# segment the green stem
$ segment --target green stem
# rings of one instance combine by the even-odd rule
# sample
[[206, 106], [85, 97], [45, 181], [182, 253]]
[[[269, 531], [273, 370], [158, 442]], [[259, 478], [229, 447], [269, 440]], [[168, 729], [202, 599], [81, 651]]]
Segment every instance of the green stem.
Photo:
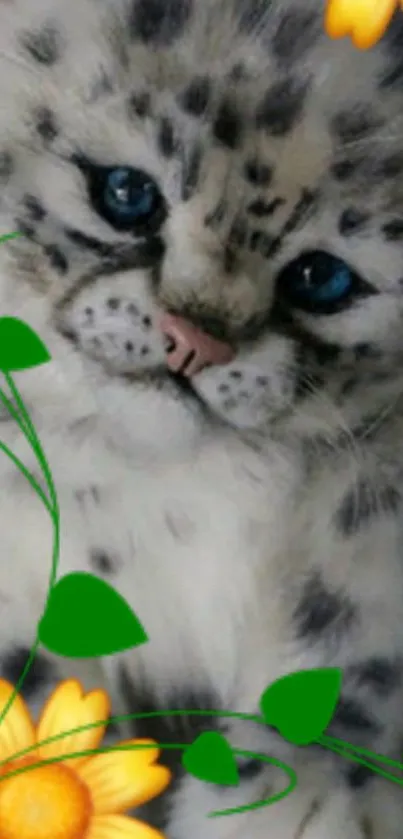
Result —
[[35, 428], [21, 396], [9, 372], [5, 372], [5, 378], [15, 403], [19, 410], [17, 421], [22, 420], [24, 426], [19, 425], [31, 443], [34, 452], [42, 469], [45, 478], [47, 482], [53, 505], [57, 502], [57, 498], [52, 477], [51, 471], [44, 453]]
[[48, 499], [40, 486], [34, 477], [14, 453], [10, 448], [0, 441], [0, 450], [13, 462], [16, 467], [23, 475], [40, 498], [50, 515], [52, 511]]
[[29, 432], [31, 445], [39, 463], [46, 481], [49, 493], [51, 507], [50, 514], [54, 528], [54, 538], [52, 556], [52, 564], [48, 592], [44, 610], [45, 612], [56, 579], [58, 558], [60, 543], [60, 512], [57, 495], [51, 471], [38, 436], [22, 398], [10, 374], [6, 373], [6, 380], [18, 409]]
[[354, 746], [342, 740], [325, 735], [318, 741], [322, 746], [329, 747], [337, 746], [337, 748], [346, 749], [353, 754], [360, 755], [374, 759], [376, 762], [384, 764], [397, 769], [403, 772], [403, 764], [400, 762], [376, 753], [361, 747]]
[[399, 785], [403, 786], [403, 780], [390, 773], [383, 770], [371, 762], [364, 760], [351, 752], [348, 748], [341, 748], [331, 744], [321, 742], [321, 745], [326, 745], [327, 748], [336, 754], [348, 760], [359, 764], [371, 770], [376, 774]]
[[7, 234], [0, 236], [0, 244], [18, 237], [24, 234], [20, 233], [22, 232], [17, 232], [19, 231]]
[[[282, 791], [263, 800], [239, 807], [210, 813], [208, 817], [215, 817], [233, 815], [261, 808], [277, 802], [289, 795], [295, 788], [297, 784], [297, 777], [294, 770], [281, 761], [262, 754], [233, 748], [233, 754], [255, 760], [261, 760], [268, 764], [273, 765], [285, 772], [290, 781], [287, 787]], [[130, 744], [119, 744], [113, 747], [79, 751], [49, 758], [30, 765], [19, 767], [0, 777], [0, 784], [12, 777], [28, 771], [33, 771], [46, 765], [50, 765], [77, 758], [92, 757], [96, 755], [113, 752], [128, 751], [151, 748], [156, 748], [155, 744], [134, 743]], [[178, 743], [180, 744], [157, 744], [159, 749], [177, 750], [188, 749], [188, 744]]]
[[[12, 760], [18, 760], [35, 751], [40, 747], [48, 745], [69, 736], [75, 735], [99, 727], [106, 727], [112, 724], [119, 724], [124, 722], [142, 719], [149, 719], [164, 716], [202, 716], [238, 719], [259, 724], [262, 722], [261, 718], [254, 715], [228, 711], [216, 711], [212, 710], [206, 711], [192, 709], [190, 710], [166, 710], [123, 715], [110, 717], [106, 720], [100, 720], [61, 732], [35, 744], [13, 755]], [[2, 766], [9, 762], [10, 758], [4, 760], [0, 760], [0, 772]]]
[[11, 417], [12, 417], [24, 435], [29, 441], [32, 445], [32, 440], [29, 428], [26, 427], [24, 420], [20, 415], [14, 406], [13, 402], [9, 399], [2, 389], [0, 387], [0, 399], [6, 408]]
[[[60, 544], [60, 514], [57, 496], [51, 472], [38, 436], [21, 396], [9, 372], [5, 372], [6, 381], [19, 412], [17, 421], [22, 431], [25, 435], [32, 448], [41, 467], [48, 488], [50, 499], [45, 506], [49, 513], [53, 526], [53, 538], [52, 561], [49, 583], [44, 610], [45, 612], [52, 593], [56, 579]], [[4, 720], [17, 695], [21, 692], [22, 686], [34, 660], [40, 642], [37, 634], [27, 662], [13, 692], [1, 712], [0, 717], [0, 725]], [[42, 494], [38, 494], [42, 501]]]

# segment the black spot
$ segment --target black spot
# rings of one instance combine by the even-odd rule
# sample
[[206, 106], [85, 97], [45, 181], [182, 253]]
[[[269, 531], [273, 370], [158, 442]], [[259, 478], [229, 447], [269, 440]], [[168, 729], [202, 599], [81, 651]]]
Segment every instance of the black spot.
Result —
[[219, 201], [212, 211], [206, 214], [204, 221], [205, 226], [213, 228], [219, 225], [224, 219], [227, 212], [227, 203], [223, 200]]
[[188, 201], [194, 194], [199, 182], [202, 159], [202, 149], [197, 144], [183, 160], [182, 179], [182, 188], [181, 193], [183, 201]]
[[239, 23], [241, 31], [250, 32], [259, 31], [262, 21], [268, 10], [268, 0], [237, 0], [237, 4], [239, 8]]
[[32, 240], [35, 238], [35, 229], [33, 225], [19, 218], [16, 218], [15, 222], [17, 230], [25, 237]]
[[283, 238], [300, 227], [302, 223], [306, 220], [308, 214], [312, 212], [315, 206], [317, 195], [315, 192], [307, 189], [302, 189], [300, 197], [294, 206], [291, 212], [284, 223], [278, 238], [281, 245]]
[[68, 239], [80, 248], [91, 251], [100, 256], [105, 257], [113, 255], [115, 250], [112, 246], [96, 238], [83, 233], [80, 231], [74, 229], [66, 228], [65, 233]]
[[297, 82], [293, 79], [289, 79], [275, 84], [269, 89], [260, 103], [256, 115], [256, 123], [258, 128], [266, 131], [275, 136], [283, 136], [291, 130], [298, 119], [303, 107], [306, 89], [301, 83]]
[[294, 380], [294, 397], [297, 399], [304, 399], [317, 392], [323, 388], [325, 383], [325, 377], [317, 372], [307, 372], [300, 369], [297, 374]]
[[257, 760], [251, 759], [244, 763], [239, 763], [238, 766], [239, 778], [243, 781], [253, 780], [264, 772], [265, 768], [265, 762], [261, 760]]
[[89, 95], [89, 99], [90, 103], [95, 103], [102, 97], [106, 95], [110, 94], [114, 92], [114, 85], [112, 80], [105, 72], [101, 72], [101, 73], [94, 81], [91, 86]]
[[353, 235], [363, 229], [370, 218], [369, 214], [353, 207], [349, 207], [343, 211], [339, 219], [338, 228], [341, 235], [346, 236]]
[[107, 306], [110, 310], [115, 311], [119, 309], [120, 305], [120, 299], [115, 297], [108, 298], [107, 305]]
[[[23, 683], [22, 692], [23, 696], [27, 699], [32, 698], [38, 690], [47, 685], [52, 681], [55, 676], [55, 671], [53, 665], [42, 655], [37, 653]], [[17, 646], [2, 658], [0, 666], [1, 676], [15, 685], [22, 674], [30, 654], [29, 648], [21, 646]]]
[[179, 98], [179, 102], [184, 111], [196, 117], [202, 116], [205, 112], [209, 103], [211, 88], [210, 79], [206, 76], [200, 76], [194, 78], [187, 88], [184, 90]]
[[[159, 697], [153, 687], [144, 681], [132, 683], [127, 672], [122, 667], [119, 681], [123, 698], [130, 714], [143, 714], [159, 712], [165, 709], [195, 711], [206, 711], [200, 715], [162, 716], [133, 720], [133, 735], [137, 738], [150, 738], [161, 744], [172, 743], [191, 743], [205, 730], [218, 730], [223, 733], [225, 723], [218, 717], [212, 716], [210, 712], [220, 708], [220, 699], [208, 689], [204, 690], [191, 687], [176, 688]], [[162, 749], [159, 761], [170, 768], [173, 774], [173, 781], [166, 792], [157, 798], [141, 811], [141, 818], [162, 830], [166, 828], [170, 812], [172, 797], [185, 774], [182, 764], [182, 750]]]
[[218, 392], [221, 393], [225, 394], [229, 392], [230, 388], [228, 384], [222, 383], [218, 386]]
[[248, 245], [250, 252], [259, 252], [263, 257], [268, 258], [271, 256], [276, 247], [277, 240], [269, 234], [259, 230], [256, 230], [251, 232], [249, 239]]
[[10, 177], [14, 170], [14, 164], [12, 156], [9, 151], [0, 152], [0, 180], [5, 181]]
[[59, 274], [64, 275], [68, 270], [69, 265], [67, 259], [65, 255], [59, 247], [55, 245], [47, 245], [44, 249], [47, 256], [52, 266]]
[[400, 87], [403, 80], [403, 56], [400, 56], [400, 58], [396, 58], [394, 61], [389, 63], [390, 69], [381, 76], [380, 83], [380, 88], [389, 88]]
[[344, 397], [351, 395], [356, 390], [360, 387], [361, 382], [361, 378], [355, 375], [351, 375], [346, 378], [342, 383], [340, 389], [340, 395]]
[[339, 142], [346, 144], [356, 142], [379, 127], [380, 121], [376, 118], [368, 107], [357, 103], [350, 109], [341, 111], [335, 115], [331, 122], [331, 130]]
[[365, 480], [359, 480], [355, 486], [346, 493], [335, 516], [335, 524], [338, 531], [345, 537], [349, 537], [357, 533], [370, 523], [375, 518], [383, 514], [393, 514], [397, 512], [401, 502], [401, 496], [398, 490], [392, 486], [381, 487], [377, 488], [373, 483]]
[[149, 93], [145, 91], [141, 92], [134, 92], [129, 96], [128, 104], [129, 116], [133, 115], [142, 119], [150, 114], [151, 104], [151, 98]]
[[342, 697], [337, 706], [329, 731], [332, 731], [341, 728], [354, 732], [377, 732], [380, 727], [378, 722], [369, 714], [364, 706], [356, 699], [346, 697]]
[[246, 161], [244, 168], [244, 175], [246, 180], [254, 186], [265, 187], [269, 186], [273, 176], [273, 169], [268, 165], [259, 161], [257, 158]]
[[331, 167], [331, 172], [334, 178], [338, 181], [342, 182], [347, 180], [355, 174], [361, 162], [351, 160], [343, 159], [335, 162]]
[[234, 222], [231, 228], [229, 235], [228, 240], [229, 247], [241, 248], [244, 247], [248, 236], [248, 225], [243, 220], [239, 219]]
[[228, 274], [232, 274], [235, 270], [237, 265], [236, 256], [233, 249], [228, 244], [224, 251], [224, 261], [223, 259], [224, 271]]
[[356, 610], [349, 598], [341, 591], [333, 591], [326, 586], [318, 572], [313, 574], [305, 583], [300, 600], [292, 616], [296, 624], [299, 638], [314, 641], [324, 636], [330, 637], [342, 634], [348, 631], [356, 619]]
[[243, 376], [243, 374], [241, 371], [237, 370], [231, 370], [229, 373], [229, 377], [232, 379], [239, 381], [242, 380]]
[[396, 218], [398, 219], [393, 219], [389, 222], [382, 226], [382, 232], [387, 241], [400, 241], [403, 237], [403, 219]]
[[141, 40], [145, 43], [163, 46], [169, 46], [181, 35], [191, 15], [192, 5], [191, 0], [134, 0], [129, 19], [129, 27], [132, 38]]
[[397, 87], [399, 90], [403, 77], [403, 58], [402, 54], [403, 24], [401, 13], [399, 9], [394, 15], [382, 42], [385, 49], [386, 63], [386, 69], [380, 76], [380, 88]]
[[97, 571], [104, 575], [108, 575], [112, 574], [116, 571], [117, 565], [115, 558], [111, 556], [108, 552], [102, 549], [93, 549], [90, 554], [89, 560], [92, 567]]
[[283, 63], [288, 64], [301, 58], [304, 54], [313, 44], [316, 38], [318, 30], [317, 24], [318, 16], [310, 11], [298, 10], [294, 8], [284, 14], [272, 39], [271, 44], [273, 52], [277, 59]]
[[230, 81], [236, 84], [243, 81], [247, 81], [249, 77], [248, 70], [243, 62], [236, 62], [229, 72], [228, 77]]
[[[91, 485], [84, 489], [80, 489], [75, 492], [75, 496], [80, 506], [81, 506], [85, 509], [89, 502], [90, 503], [98, 506], [100, 502], [100, 491], [95, 485]], [[86, 315], [93, 315], [93, 309], [90, 307], [86, 307], [84, 311]]]
[[374, 777], [374, 771], [363, 765], [359, 766], [355, 766], [348, 769], [346, 776], [347, 786], [348, 784], [349, 788], [354, 790], [361, 789], [367, 786]]
[[36, 110], [35, 119], [36, 129], [38, 134], [46, 144], [53, 142], [58, 135], [59, 131], [55, 115], [53, 111], [45, 106]]
[[365, 358], [366, 359], [378, 359], [382, 357], [382, 354], [379, 348], [368, 342], [360, 342], [354, 345], [354, 354], [357, 359]]
[[46, 217], [46, 212], [43, 206], [39, 200], [35, 196], [31, 195], [25, 195], [23, 200], [23, 204], [29, 216], [30, 220], [37, 222], [41, 221]]
[[401, 174], [403, 170], [403, 155], [399, 153], [395, 153], [375, 161], [372, 166], [372, 170], [371, 174], [374, 174], [376, 178], [383, 179], [394, 178]]
[[358, 685], [364, 686], [370, 688], [376, 694], [381, 697], [387, 697], [401, 686], [402, 678], [402, 662], [395, 660], [391, 660], [382, 656], [373, 656], [367, 660], [358, 664], [352, 666], [348, 671], [348, 675], [355, 679]]
[[[375, 383], [385, 384], [386, 383], [390, 383], [393, 377], [393, 373], [390, 369], [389, 371], [384, 369], [385, 370], [371, 370], [371, 381]], [[382, 357], [380, 351], [378, 358]]]
[[53, 26], [47, 25], [42, 30], [24, 34], [21, 39], [22, 46], [32, 57], [37, 62], [44, 65], [51, 66], [55, 64], [60, 57], [61, 51], [61, 38], [59, 33]]
[[177, 149], [177, 142], [175, 136], [174, 127], [172, 121], [167, 117], [163, 117], [159, 123], [158, 134], [157, 139], [159, 150], [165, 157], [170, 158], [174, 155]]
[[152, 323], [151, 318], [151, 317], [147, 315], [142, 318], [142, 323], [145, 328], [148, 329], [150, 328]]
[[316, 363], [322, 366], [334, 365], [338, 360], [340, 356], [341, 350], [338, 345], [327, 343], [325, 343], [319, 340], [310, 347], [311, 351], [314, 356]]
[[278, 208], [282, 206], [285, 202], [283, 198], [277, 197], [270, 201], [266, 201], [262, 198], [258, 198], [249, 204], [247, 208], [247, 212], [257, 217], [267, 217], [273, 215]]
[[233, 102], [228, 99], [224, 99], [221, 103], [213, 123], [212, 131], [216, 140], [228, 148], [233, 149], [237, 148], [240, 142], [242, 129], [242, 122]]

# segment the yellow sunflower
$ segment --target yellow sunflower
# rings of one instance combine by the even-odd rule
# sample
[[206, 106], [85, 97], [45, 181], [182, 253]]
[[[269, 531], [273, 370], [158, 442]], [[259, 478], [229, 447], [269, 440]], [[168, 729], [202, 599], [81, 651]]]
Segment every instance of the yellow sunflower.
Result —
[[403, 7], [403, 0], [328, 0], [325, 22], [325, 27], [328, 35], [333, 38], [338, 38], [350, 35], [356, 47], [363, 49], [367, 49], [375, 45], [385, 33], [395, 11], [399, 6]]
[[[46, 745], [40, 743], [72, 729], [109, 718], [111, 701], [103, 690], [95, 690], [85, 695], [79, 681], [69, 680], [61, 683], [49, 698], [36, 726], [23, 699], [17, 696], [0, 725], [0, 839], [163, 839], [160, 833], [150, 826], [123, 814], [129, 809], [139, 806], [162, 792], [169, 784], [171, 776], [168, 769], [156, 763], [160, 752], [153, 740], [131, 740], [119, 743], [119, 748], [134, 745], [148, 747], [70, 758], [65, 756], [99, 748], [106, 726], [102, 725], [62, 737]], [[14, 690], [12, 685], [0, 678], [0, 712], [7, 704]], [[20, 753], [30, 749], [24, 756]]]

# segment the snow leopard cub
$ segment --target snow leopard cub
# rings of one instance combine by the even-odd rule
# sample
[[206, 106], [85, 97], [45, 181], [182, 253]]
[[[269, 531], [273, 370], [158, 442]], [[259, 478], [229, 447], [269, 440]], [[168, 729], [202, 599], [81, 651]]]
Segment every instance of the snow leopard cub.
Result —
[[[164, 742], [190, 742], [203, 727], [220, 729], [235, 746], [285, 759], [298, 772], [299, 786], [288, 798], [264, 810], [210, 820], [207, 813], [264, 798], [285, 787], [282, 773], [252, 759], [239, 759], [240, 787], [230, 791], [182, 775], [178, 756], [167, 753], [177, 773], [175, 785], [145, 814], [172, 839], [236, 839], [360, 839], [403, 836], [400, 788], [317, 747], [293, 750], [272, 730], [209, 716], [212, 708], [256, 713], [263, 688], [282, 675], [302, 668], [343, 667], [343, 691], [329, 734], [393, 757], [400, 757], [403, 704], [402, 431], [403, 279], [403, 31], [401, 14], [377, 48], [361, 54], [348, 42], [331, 42], [323, 32], [324, 3], [316, 0], [13, 0], [2, 0], [0, 7], [0, 133], [1, 233], [18, 228], [24, 236], [1, 248], [0, 313], [23, 318], [39, 333], [53, 355], [51, 364], [16, 376], [52, 467], [62, 512], [61, 573], [77, 568], [99, 574], [123, 594], [143, 622], [151, 641], [134, 652], [95, 662], [55, 661], [41, 651], [26, 683], [26, 695], [36, 708], [55, 681], [71, 672], [89, 685], [105, 683], [119, 709], [136, 712], [172, 707], [205, 710], [206, 716], [139, 725], [135, 730]], [[0, 674], [15, 681], [21, 673], [43, 606], [48, 579], [51, 535], [46, 513], [13, 465], [1, 459]], [[37, 464], [12, 423], [2, 416], [1, 437], [37, 474]], [[227, 364], [217, 364], [217, 351], [227, 352]]]

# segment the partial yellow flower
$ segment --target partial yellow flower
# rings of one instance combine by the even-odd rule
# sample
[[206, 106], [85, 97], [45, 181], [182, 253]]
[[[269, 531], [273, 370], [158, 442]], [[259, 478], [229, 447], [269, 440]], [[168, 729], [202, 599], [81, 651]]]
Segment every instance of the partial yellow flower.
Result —
[[[69, 758], [70, 754], [98, 748], [104, 735], [105, 724], [63, 737], [41, 746], [41, 740], [54, 738], [68, 730], [106, 720], [110, 712], [109, 698], [103, 690], [96, 690], [85, 695], [79, 681], [69, 680], [60, 684], [47, 701], [36, 727], [23, 699], [18, 695], [0, 726], [0, 839], [164, 839], [153, 827], [123, 814], [130, 808], [139, 806], [162, 792], [169, 784], [171, 777], [169, 770], [157, 763], [160, 751], [153, 740], [129, 740], [117, 745], [118, 749], [93, 756], [83, 754], [75, 758]], [[0, 715], [13, 693], [13, 686], [0, 678]]]
[[[378, 42], [384, 34], [393, 15], [399, 4], [399, 0], [329, 0], [325, 20], [325, 27], [328, 35], [333, 38], [338, 38], [346, 36], [351, 36], [355, 46], [361, 49], [368, 49]], [[400, 4], [403, 9], [403, 0], [400, 0]]]

